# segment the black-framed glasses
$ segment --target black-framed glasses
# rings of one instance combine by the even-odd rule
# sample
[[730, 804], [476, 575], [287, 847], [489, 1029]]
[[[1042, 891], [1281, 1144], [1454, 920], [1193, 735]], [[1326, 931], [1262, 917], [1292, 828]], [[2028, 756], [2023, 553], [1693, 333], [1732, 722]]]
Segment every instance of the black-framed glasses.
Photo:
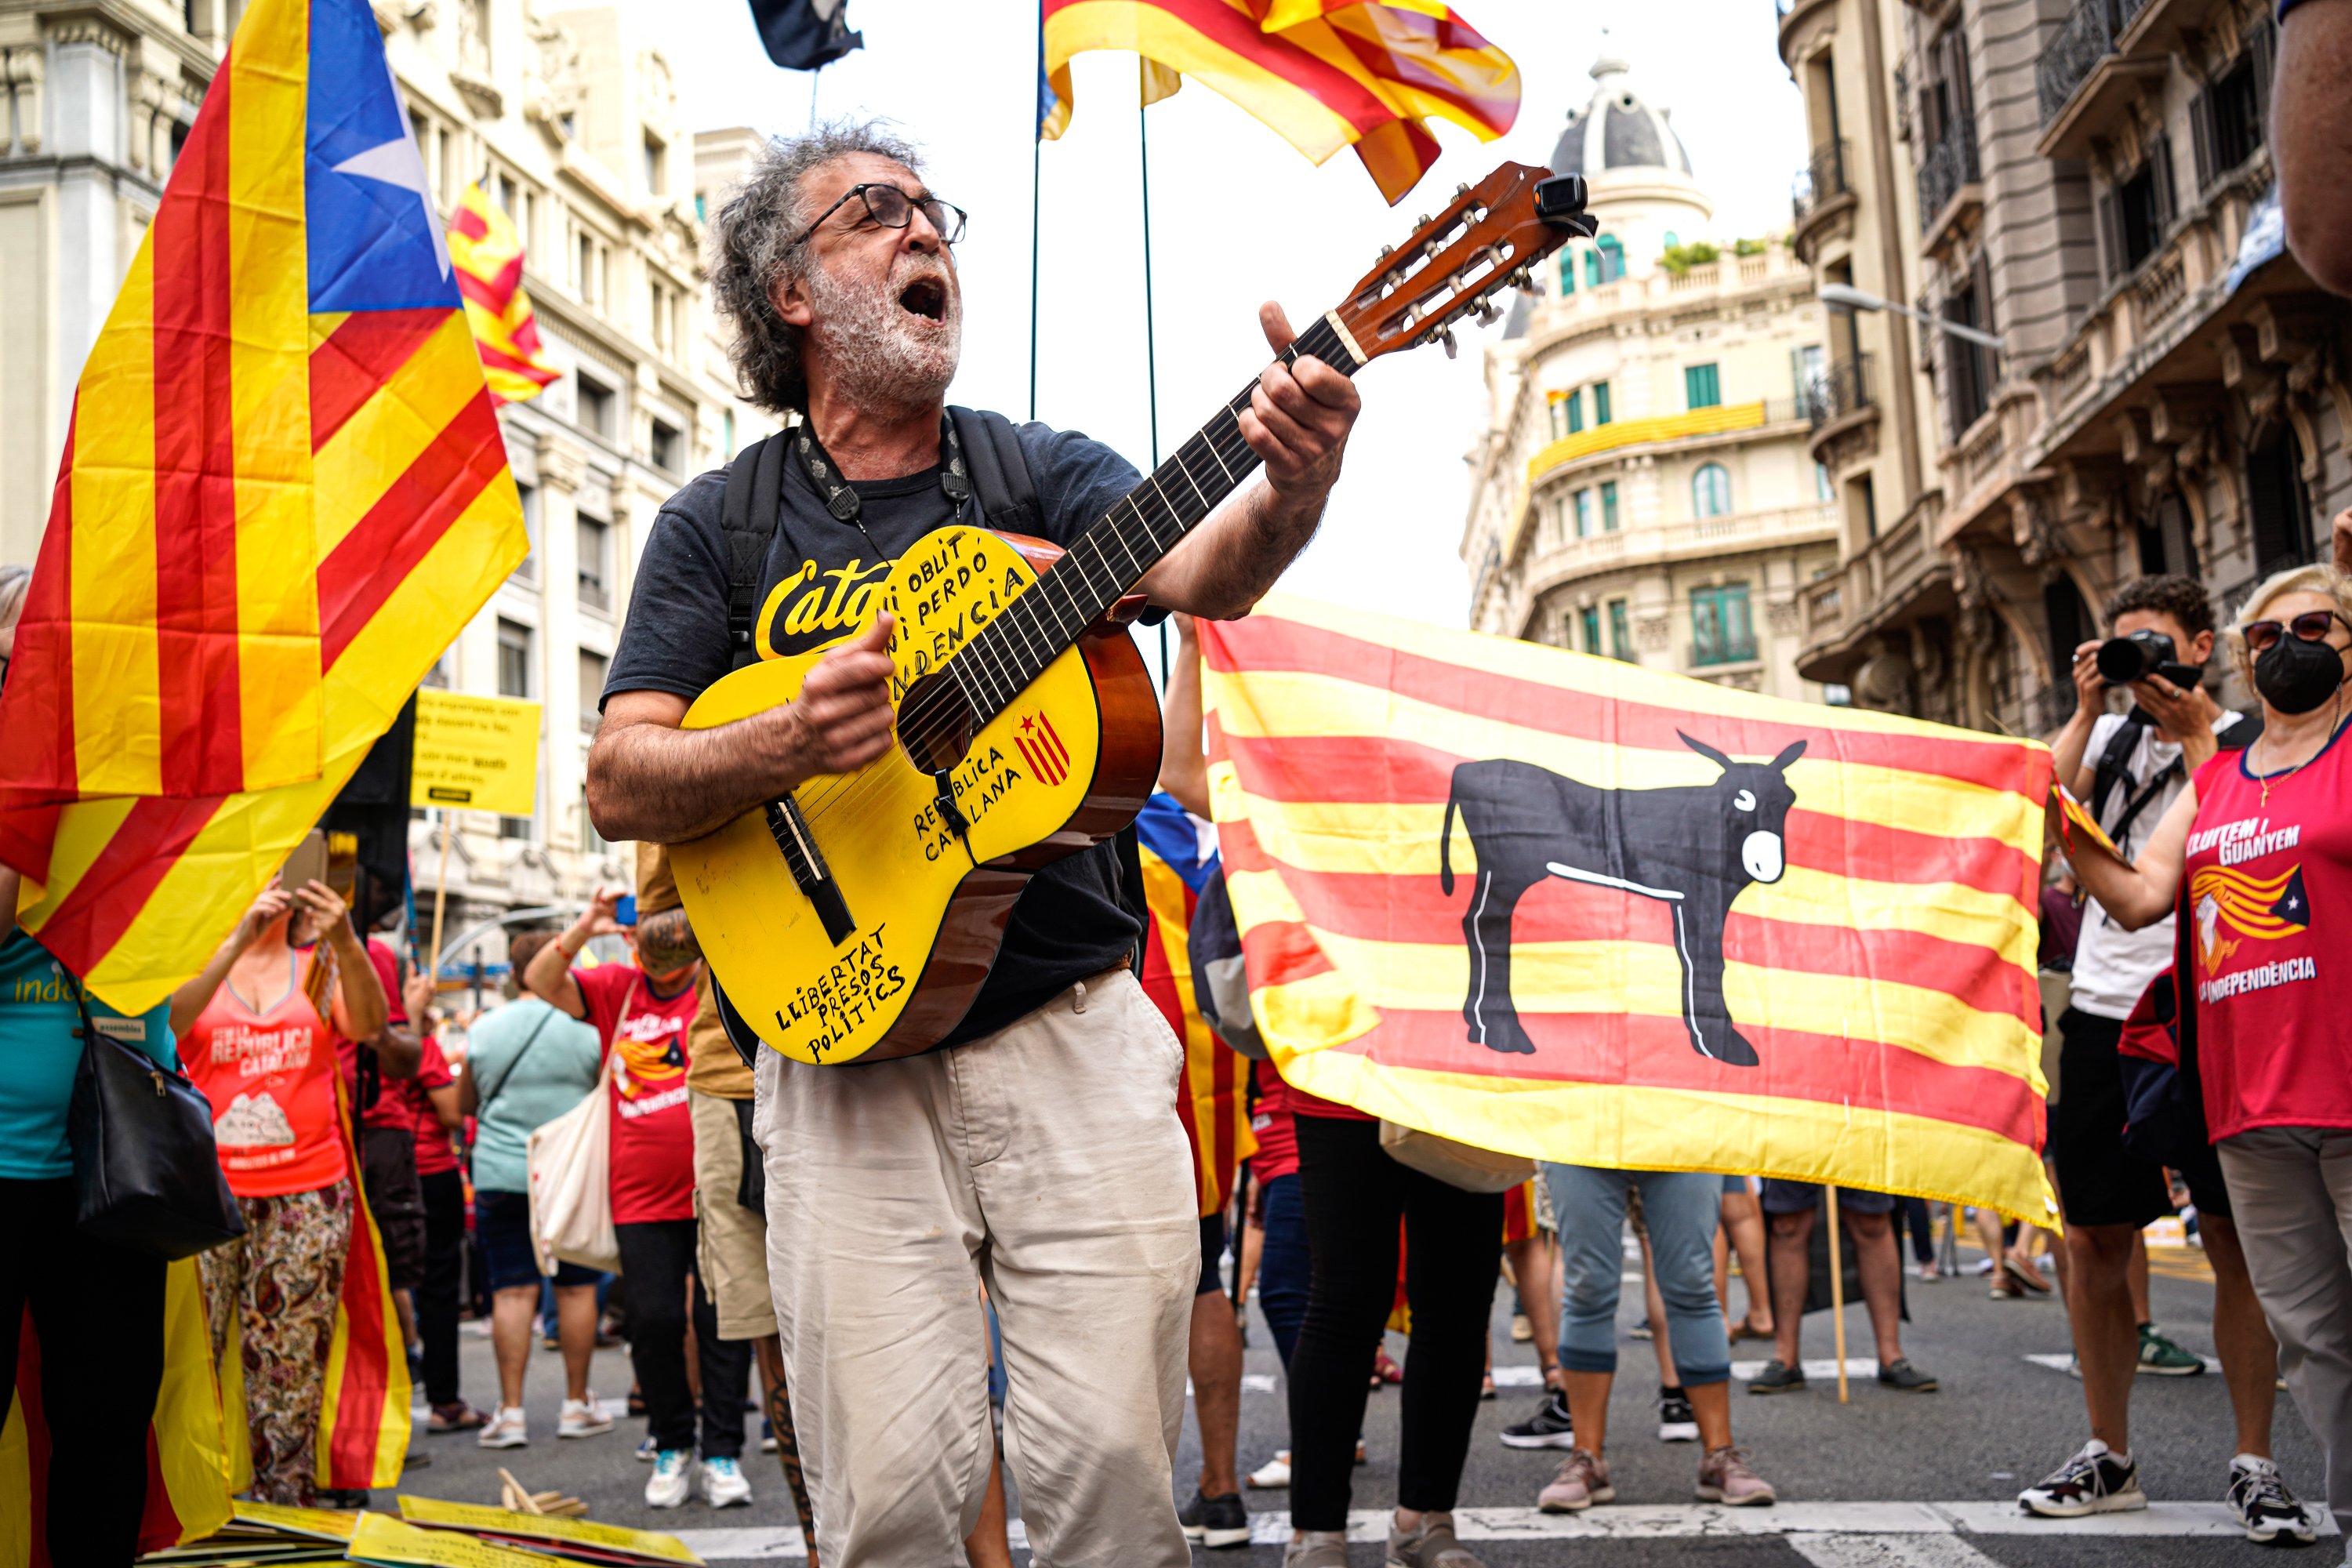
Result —
[[2249, 623], [2242, 631], [2250, 652], [2260, 654], [2276, 644], [2284, 634], [2305, 642], [2320, 642], [2326, 638], [2334, 624], [2341, 622], [2351, 627], [2352, 623], [2333, 609], [2315, 609], [2300, 614], [2288, 620], [2265, 619]]
[[945, 244], [952, 246], [962, 238], [968, 218], [964, 210], [929, 195], [911, 199], [897, 185], [882, 181], [854, 185], [792, 242], [788, 249], [805, 242], [833, 214], [854, 198], [862, 200], [870, 221], [883, 227], [903, 229], [910, 226], [915, 211], [919, 210]]

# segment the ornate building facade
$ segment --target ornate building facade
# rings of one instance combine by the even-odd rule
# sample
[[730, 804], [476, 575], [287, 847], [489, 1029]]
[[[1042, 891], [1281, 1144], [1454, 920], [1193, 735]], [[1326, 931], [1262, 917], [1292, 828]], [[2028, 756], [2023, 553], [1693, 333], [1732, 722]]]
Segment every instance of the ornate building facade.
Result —
[[[542, 11], [527, 0], [380, 0], [374, 9], [436, 202], [444, 216], [477, 178], [519, 226], [546, 355], [563, 374], [536, 399], [500, 411], [531, 542], [531, 554], [445, 655], [431, 680], [464, 691], [526, 698], [542, 705], [539, 810], [529, 818], [453, 813], [448, 863], [449, 932], [510, 910], [582, 898], [597, 883], [628, 879], [627, 849], [598, 839], [583, 808], [584, 757], [645, 533], [662, 501], [696, 472], [720, 464], [774, 424], [738, 398], [707, 299], [700, 211], [709, 201], [666, 56], [644, 26], [614, 7]], [[237, 18], [238, 0], [0, 0], [0, 76], [7, 89], [0, 148], [0, 560], [29, 563], [37, 553], [76, 381]], [[422, 893], [429, 894], [441, 857], [440, 823], [419, 820], [411, 830]], [[503, 962], [503, 944], [486, 944], [485, 960]]]
[[1625, 62], [1606, 57], [1593, 67], [1594, 97], [1570, 115], [1551, 167], [1586, 175], [1601, 233], [1565, 248], [1514, 306], [1504, 340], [1488, 350], [1486, 431], [1471, 454], [1472, 488], [1462, 553], [1473, 574], [1473, 626], [1790, 698], [1823, 695], [1797, 671], [1800, 594], [1838, 561], [1835, 509], [1810, 452], [1802, 394], [1821, 375], [1821, 313], [1811, 276], [1779, 238], [1717, 245], [1710, 239], [1713, 208], [1667, 116], [1633, 91]]
[[[1832, 376], [1816, 407], [1816, 445], [1837, 480], [1903, 473], [1905, 434], [1918, 444], [1918, 482], [1875, 535], [1847, 533], [1843, 569], [1805, 597], [1805, 668], [1821, 679], [1851, 681], [1860, 701], [1987, 728], [2048, 736], [2074, 710], [2067, 661], [2076, 642], [2104, 632], [2097, 610], [2117, 584], [2151, 570], [2198, 574], [2226, 610], [2263, 574], [2325, 549], [2327, 516], [2352, 498], [2346, 355], [2352, 310], [2319, 291], [2281, 247], [2264, 132], [2274, 30], [2268, 5], [2213, 0], [1793, 0], [1781, 16], [1780, 46], [1823, 139], [1799, 189], [1799, 241], [1822, 282], [1850, 281], [1932, 317], [1998, 333], [2000, 350], [1975, 348], [1932, 325], [1851, 313], [1831, 321]], [[1865, 248], [1891, 258], [1872, 280], [1840, 268]], [[1857, 397], [1843, 395], [1841, 342], [1853, 344]]]

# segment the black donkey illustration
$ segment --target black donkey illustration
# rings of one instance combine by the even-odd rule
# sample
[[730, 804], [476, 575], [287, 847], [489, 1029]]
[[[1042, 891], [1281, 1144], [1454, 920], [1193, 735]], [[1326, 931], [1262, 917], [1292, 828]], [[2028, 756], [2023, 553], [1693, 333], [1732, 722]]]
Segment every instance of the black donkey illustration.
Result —
[[1523, 895], [1550, 876], [1661, 900], [1670, 908], [1682, 976], [1682, 1011], [1694, 1049], [1731, 1066], [1754, 1066], [1759, 1058], [1734, 1026], [1723, 996], [1724, 930], [1734, 898], [1749, 884], [1778, 882], [1786, 868], [1784, 823], [1795, 797], [1784, 772], [1806, 749], [1799, 739], [1768, 763], [1741, 763], [1677, 730], [1684, 742], [1724, 770], [1711, 784], [1633, 790], [1597, 788], [1531, 763], [1501, 759], [1464, 763], [1454, 769], [1441, 840], [1441, 888], [1452, 894], [1451, 839], [1457, 810], [1476, 856], [1475, 884], [1463, 926], [1472, 964], [1464, 1015], [1471, 1040], [1504, 1053], [1532, 1053], [1536, 1047], [1519, 1021], [1510, 987], [1513, 914]]

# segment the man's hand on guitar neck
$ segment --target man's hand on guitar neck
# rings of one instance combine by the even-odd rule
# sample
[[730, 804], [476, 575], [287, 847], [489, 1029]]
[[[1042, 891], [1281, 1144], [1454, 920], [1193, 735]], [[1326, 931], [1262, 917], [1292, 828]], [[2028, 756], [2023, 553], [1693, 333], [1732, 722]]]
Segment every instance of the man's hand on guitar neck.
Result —
[[889, 700], [891, 616], [884, 616], [857, 637], [832, 649], [812, 667], [797, 698], [788, 704], [717, 729], [684, 731], [677, 727], [688, 705], [685, 699], [651, 689], [618, 693], [607, 702], [603, 727], [591, 751], [588, 784], [593, 818], [607, 837], [673, 844], [698, 837], [764, 802], [779, 798], [815, 776], [853, 773], [889, 749], [895, 716]]
[[[1304, 356], [1289, 366], [1278, 360], [1267, 367], [1237, 422], [1244, 439], [1265, 464], [1263, 482], [1246, 484], [1147, 573], [1140, 584], [1153, 604], [1212, 618], [1231, 618], [1247, 613], [1312, 537], [1339, 472], [1347, 440], [1361, 407], [1354, 382], [1320, 360]], [[1297, 336], [1280, 305], [1270, 300], [1260, 308], [1260, 323], [1270, 345], [1280, 353]]]

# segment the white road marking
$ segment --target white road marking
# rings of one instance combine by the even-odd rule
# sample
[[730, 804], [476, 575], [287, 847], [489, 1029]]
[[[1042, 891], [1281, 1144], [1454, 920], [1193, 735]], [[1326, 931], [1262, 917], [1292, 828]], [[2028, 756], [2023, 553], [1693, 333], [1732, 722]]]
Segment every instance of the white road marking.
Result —
[[[2067, 1373], [2074, 1358], [2071, 1353], [2032, 1353], [2021, 1358], [2033, 1364], [2063, 1373]], [[2215, 1356], [2200, 1354], [2207, 1373], [2218, 1374], [2221, 1372], [2221, 1364]]]
[[[1272, 1373], [1244, 1373], [1241, 1380], [1243, 1392], [1251, 1393], [1270, 1394], [1277, 1391], [1277, 1378]], [[1185, 1392], [1188, 1398], [1192, 1397], [1195, 1391], [1192, 1381], [1188, 1376], [1185, 1386]]]
[[[1808, 1380], [1835, 1380], [1838, 1373], [1838, 1363], [1834, 1358], [1807, 1359], [1801, 1363], [1801, 1368]], [[1866, 1357], [1849, 1357], [1844, 1363], [1848, 1380], [1859, 1378], [1875, 1380], [1878, 1368], [1875, 1360]], [[1762, 1373], [1769, 1362], [1760, 1359], [1734, 1361], [1730, 1364], [1730, 1373], [1735, 1379], [1744, 1382], [1752, 1381]]]
[[[1457, 1533], [1466, 1541], [1608, 1540], [1676, 1540], [1715, 1536], [1780, 1536], [1817, 1568], [1979, 1568], [1991, 1560], [1964, 1539], [1972, 1535], [2216, 1537], [2242, 1535], [2242, 1529], [2223, 1503], [2154, 1503], [2146, 1510], [2057, 1521], [2031, 1517], [2008, 1501], [1895, 1502], [1794, 1501], [1766, 1508], [1730, 1508], [1702, 1504], [1602, 1506], [1578, 1515], [1546, 1515], [1531, 1508], [1462, 1508], [1455, 1513]], [[708, 1563], [803, 1558], [806, 1549], [795, 1527], [682, 1530], [673, 1532]], [[1252, 1513], [1252, 1543], [1279, 1546], [1291, 1531], [1286, 1510]], [[1384, 1542], [1390, 1516], [1384, 1510], [1359, 1510], [1349, 1515], [1349, 1538], [1360, 1542]], [[1015, 1548], [1027, 1544], [1022, 1521], [1014, 1520], [1010, 1531]], [[2333, 1521], [2322, 1519], [2322, 1533], [2333, 1533]]]

